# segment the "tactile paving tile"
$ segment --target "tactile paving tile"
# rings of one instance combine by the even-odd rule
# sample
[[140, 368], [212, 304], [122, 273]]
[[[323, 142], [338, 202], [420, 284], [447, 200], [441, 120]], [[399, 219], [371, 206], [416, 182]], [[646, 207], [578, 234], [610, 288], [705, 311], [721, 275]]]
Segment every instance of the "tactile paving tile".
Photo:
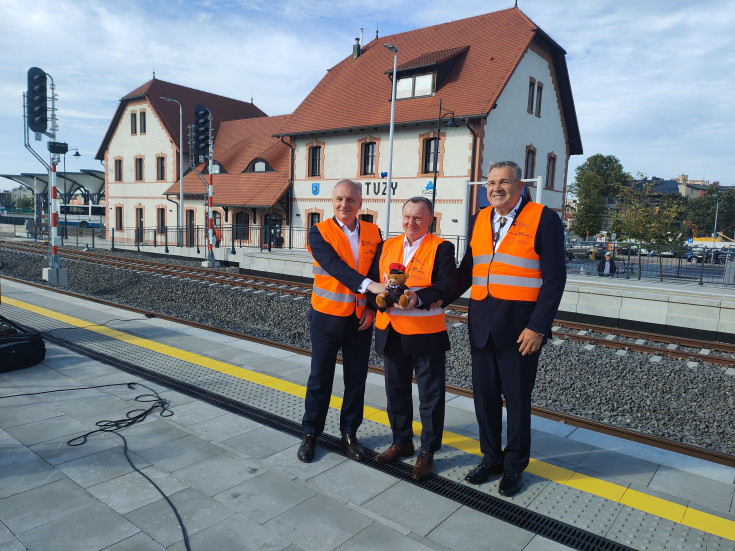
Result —
[[572, 488], [558, 484], [549, 484], [547, 488], [529, 505], [529, 509], [573, 525], [588, 531], [604, 536], [618, 516], [623, 505], [619, 503]]
[[624, 507], [606, 535], [608, 539], [622, 543], [636, 549], [651, 551], [700, 551], [708, 550], [709, 534], [629, 507]]
[[735, 551], [735, 541], [734, 541], [717, 536], [711, 534], [707, 548], [707, 551]]

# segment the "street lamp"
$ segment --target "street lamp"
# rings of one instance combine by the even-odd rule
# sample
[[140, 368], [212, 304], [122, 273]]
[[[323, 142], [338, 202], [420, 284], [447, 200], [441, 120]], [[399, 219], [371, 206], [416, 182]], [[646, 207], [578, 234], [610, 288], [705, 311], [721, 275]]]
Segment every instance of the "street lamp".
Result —
[[398, 48], [389, 43], [383, 45], [394, 54], [393, 76], [392, 83], [391, 106], [391, 111], [389, 137], [389, 151], [387, 193], [385, 232], [385, 238], [389, 238], [390, 216], [390, 205], [392, 197], [392, 171], [393, 149], [394, 134], [395, 114], [396, 90], [397, 80], [397, 58]]
[[713, 242], [712, 261], [714, 264], [714, 255], [715, 243], [717, 236], [717, 225], [719, 205], [719, 200], [720, 192], [715, 193], [716, 203], [716, 209], [714, 222], [713, 235]]
[[184, 209], [184, 188], [183, 179], [184, 175], [183, 160], [183, 111], [182, 104], [177, 100], [167, 97], [161, 97], [163, 100], [177, 103], [179, 106], [179, 117], [180, 121], [179, 134], [179, 154], [180, 184], [180, 198], [179, 205], [178, 228], [177, 235], [179, 248], [183, 246]]
[[[434, 174], [432, 190], [432, 206], [435, 215], [436, 211], [436, 192], [439, 154], [441, 141], [440, 137], [441, 131], [441, 123], [444, 118], [448, 116], [450, 117], [444, 126], [455, 128], [459, 126], [454, 118], [454, 112], [452, 111], [442, 114], [442, 98], [440, 98], [439, 105], [439, 113], [437, 121], [437, 127], [436, 150], [434, 156]], [[432, 219], [432, 227], [435, 232], [434, 223]]]
[[69, 201], [67, 196], [66, 173], [66, 153], [73, 150], [75, 151], [74, 157], [81, 157], [78, 148], [68, 148], [67, 151], [63, 153], [63, 176], [64, 186], [63, 203], [66, 207], [64, 209], [64, 237], [68, 239], [68, 223], [67, 225], [68, 217], [67, 219]]

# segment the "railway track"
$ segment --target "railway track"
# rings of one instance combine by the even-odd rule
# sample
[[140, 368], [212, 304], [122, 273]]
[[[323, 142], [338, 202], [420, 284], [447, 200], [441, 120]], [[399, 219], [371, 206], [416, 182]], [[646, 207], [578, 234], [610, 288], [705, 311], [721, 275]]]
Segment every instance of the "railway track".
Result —
[[[723, 343], [684, 338], [676, 338], [664, 335], [556, 320], [553, 328], [554, 338], [567, 339], [610, 348], [693, 361], [706, 362], [725, 367], [735, 367], [735, 345]], [[178, 265], [78, 250], [60, 249], [59, 255], [63, 258], [154, 274], [165, 277], [176, 277], [206, 282], [307, 297], [311, 295], [311, 284], [288, 281], [276, 278], [259, 277], [203, 267]], [[9, 249], [46, 255], [47, 247], [41, 244], [3, 242], [2, 246]], [[447, 309], [446, 320], [451, 323], [467, 323], [467, 307], [453, 304]]]

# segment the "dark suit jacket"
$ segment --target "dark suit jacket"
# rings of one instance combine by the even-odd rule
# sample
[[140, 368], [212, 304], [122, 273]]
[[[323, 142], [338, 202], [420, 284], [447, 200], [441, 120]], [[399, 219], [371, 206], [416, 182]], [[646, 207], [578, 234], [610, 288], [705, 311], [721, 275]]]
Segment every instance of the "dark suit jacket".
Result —
[[[566, 280], [566, 268], [563, 230], [559, 216], [548, 208], [543, 208], [534, 244], [535, 250], [540, 257], [540, 262], [543, 282], [536, 302], [502, 300], [489, 296], [482, 301], [470, 300], [468, 324], [470, 343], [477, 348], [483, 348], [491, 335], [495, 343], [500, 346], [515, 347], [517, 339], [524, 328], [528, 328], [545, 336], [544, 341], [551, 335], [551, 328], [563, 293]], [[476, 217], [471, 220], [467, 249], [457, 272], [452, 300], [459, 298], [471, 285], [473, 259], [470, 243]], [[525, 198], [520, 207], [521, 211], [528, 202]]]
[[[417, 308], [428, 310], [431, 304], [442, 299], [444, 307], [448, 305], [452, 289], [452, 284], [456, 270], [456, 266], [453, 243], [444, 240], [437, 248], [435, 259], [431, 276], [432, 285], [415, 292], [423, 305]], [[408, 354], [427, 355], [449, 350], [450, 346], [447, 332], [417, 335], [402, 335], [398, 333], [390, 325], [385, 330], [375, 329], [375, 349], [378, 354], [383, 355], [390, 330], [400, 338], [403, 351]], [[381, 243], [368, 276], [375, 281], [382, 281], [382, 276], [379, 272], [379, 262], [382, 251], [382, 243]], [[374, 295], [370, 298], [374, 299]]]
[[[604, 273], [605, 265], [606, 261], [604, 257], [598, 264], [598, 274], [603, 277]], [[615, 263], [611, 258], [610, 263], [610, 274], [608, 275], [612, 276], [616, 274], [616, 267]]]
[[[324, 270], [352, 291], [356, 292], [364, 280], [369, 275], [360, 273], [345, 263], [330, 243], [324, 239], [317, 226], [313, 225], [309, 232], [309, 244], [312, 256]], [[344, 317], [322, 313], [310, 308], [308, 319], [312, 324], [317, 323], [322, 330], [332, 334], [339, 334], [343, 333], [347, 325]], [[376, 306], [368, 300], [368, 308], [375, 310]], [[338, 225], [337, 220], [333, 217], [332, 222]], [[380, 255], [378, 250], [376, 258]]]

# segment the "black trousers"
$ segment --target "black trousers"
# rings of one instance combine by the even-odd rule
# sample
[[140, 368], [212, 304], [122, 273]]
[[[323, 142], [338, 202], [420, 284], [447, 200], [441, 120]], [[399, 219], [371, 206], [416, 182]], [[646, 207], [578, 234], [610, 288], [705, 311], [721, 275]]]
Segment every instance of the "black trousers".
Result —
[[[503, 462], [506, 471], [517, 473], [522, 472], [527, 467], [530, 457], [531, 431], [531, 396], [535, 381], [540, 351], [526, 356], [521, 355], [515, 342], [510, 346], [499, 346], [490, 338], [483, 348], [471, 347], [474, 401], [480, 436], [480, 445], [485, 466]], [[506, 399], [507, 425], [507, 444], [504, 450], [501, 443], [502, 423], [502, 397]]]
[[445, 351], [427, 355], [417, 355], [404, 353], [400, 343], [400, 336], [391, 330], [383, 353], [385, 374], [385, 385], [387, 400], [387, 412], [391, 426], [394, 444], [401, 445], [410, 442], [413, 436], [412, 424], [413, 420], [412, 375], [415, 373], [419, 394], [419, 410], [422, 426], [421, 449], [429, 453], [437, 452], [441, 447], [445, 413]]
[[338, 334], [326, 332], [318, 327], [318, 323], [312, 323], [310, 330], [312, 345], [312, 353], [311, 370], [307, 385], [305, 400], [305, 412], [302, 420], [303, 434], [313, 434], [317, 436], [323, 432], [331, 398], [337, 355], [341, 347], [343, 359], [344, 392], [340, 418], [340, 430], [342, 435], [355, 434], [363, 419], [365, 385], [368, 369], [369, 352], [372, 339], [372, 328], [358, 332], [359, 319], [351, 315], [344, 324], [344, 331]]

